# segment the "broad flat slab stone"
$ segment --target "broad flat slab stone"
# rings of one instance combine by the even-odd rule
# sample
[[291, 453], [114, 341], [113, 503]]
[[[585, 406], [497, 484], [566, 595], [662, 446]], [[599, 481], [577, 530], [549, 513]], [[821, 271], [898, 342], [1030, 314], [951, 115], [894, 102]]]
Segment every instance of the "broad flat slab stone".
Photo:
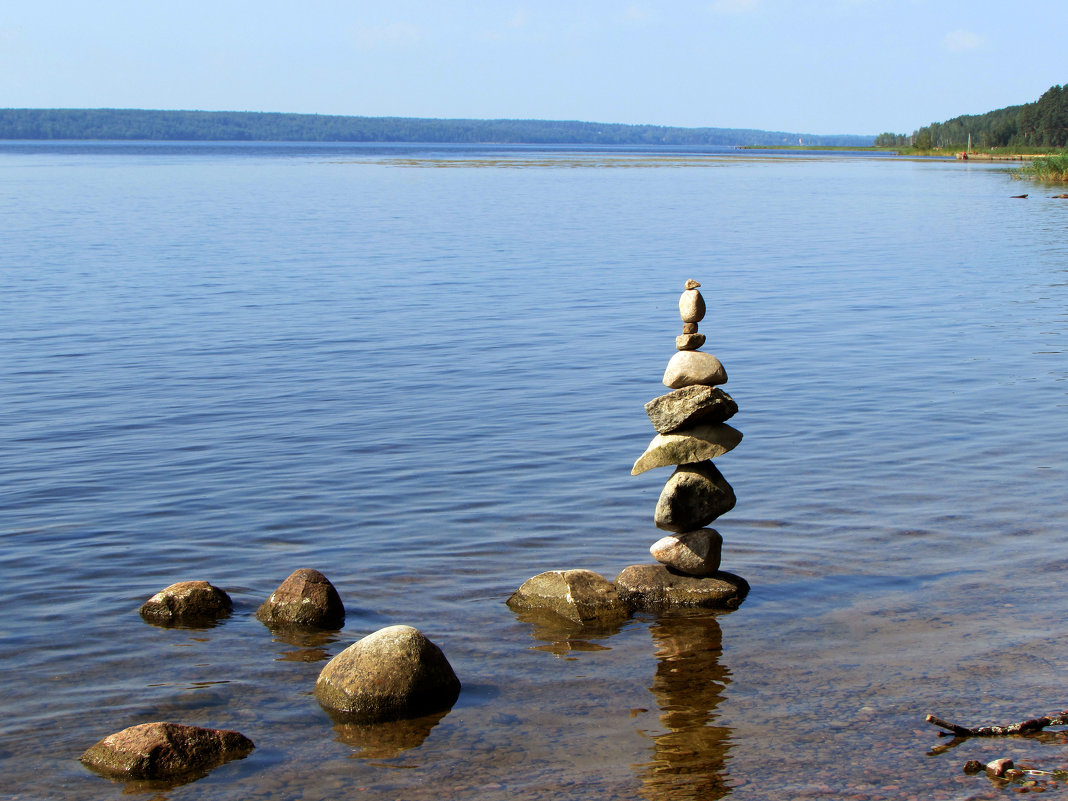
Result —
[[133, 726], [104, 738], [85, 751], [80, 758], [81, 762], [96, 772], [113, 778], [130, 779], [170, 779], [206, 771], [232, 759], [244, 757], [255, 748], [252, 741], [236, 731], [211, 729], [164, 722], [156, 722]]
[[315, 695], [320, 704], [337, 720], [356, 723], [413, 718], [450, 708], [458, 697], [461, 685], [441, 649], [412, 626], [396, 625], [381, 629], [361, 639], [334, 657], [322, 670], [315, 684]]
[[545, 610], [580, 624], [609, 622], [627, 614], [629, 609], [620, 601], [614, 584], [593, 571], [578, 569], [561, 571], [549, 571], [539, 574], [524, 582], [508, 600], [507, 605], [514, 611]]
[[683, 429], [667, 434], [659, 434], [651, 440], [645, 451], [638, 459], [632, 468], [631, 475], [637, 475], [650, 469], [671, 465], [681, 465], [699, 462], [714, 458], [728, 452], [738, 445], [743, 437], [741, 432], [724, 423], [700, 425]]
[[742, 577], [723, 571], [704, 577], [687, 576], [672, 571], [663, 564], [649, 565], [633, 565], [624, 569], [615, 582], [620, 598], [634, 609], [650, 611], [672, 607], [697, 607], [719, 609], [733, 609], [739, 606], [749, 591], [749, 583]]
[[670, 433], [681, 428], [702, 423], [715, 423], [724, 422], [732, 417], [738, 410], [737, 403], [721, 388], [702, 385], [691, 385], [660, 396], [646, 403], [644, 407], [656, 431], [662, 434]]
[[694, 576], [707, 576], [717, 572], [721, 563], [722, 537], [715, 529], [702, 528], [697, 530], [666, 536], [650, 546], [650, 552], [657, 561], [679, 572]]
[[702, 528], [736, 506], [736, 497], [733, 489], [710, 460], [701, 463], [680, 465], [671, 475], [661, 493], [654, 513], [654, 524], [662, 530], [680, 533]]
[[680, 350], [675, 353], [669, 361], [663, 377], [663, 384], [674, 389], [697, 384], [713, 386], [726, 383], [728, 379], [724, 367], [718, 358], [709, 353], [693, 350]]

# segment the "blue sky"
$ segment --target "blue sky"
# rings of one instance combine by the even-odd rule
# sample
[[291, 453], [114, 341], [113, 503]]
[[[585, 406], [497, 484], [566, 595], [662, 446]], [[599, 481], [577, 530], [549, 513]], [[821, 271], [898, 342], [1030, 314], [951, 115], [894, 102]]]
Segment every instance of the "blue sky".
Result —
[[1009, 3], [920, 0], [764, 0], [511, 2], [392, 0], [388, 2], [197, 0], [158, 2], [23, 0], [0, 9], [0, 107], [149, 108], [274, 111], [379, 116], [576, 119], [589, 121], [767, 129], [816, 134], [906, 132], [931, 122], [1035, 100], [1052, 85], [1068, 82], [1064, 44], [1068, 7], [1064, 0]]

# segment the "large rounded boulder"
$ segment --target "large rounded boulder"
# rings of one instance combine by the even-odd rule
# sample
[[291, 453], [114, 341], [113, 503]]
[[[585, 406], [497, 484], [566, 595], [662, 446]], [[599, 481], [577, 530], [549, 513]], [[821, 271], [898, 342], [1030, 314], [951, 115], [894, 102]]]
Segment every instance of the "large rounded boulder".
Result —
[[419, 631], [411, 626], [395, 625], [376, 631], [353, 644], [333, 658], [322, 670], [315, 684], [315, 695], [320, 704], [338, 721], [361, 723], [413, 718], [450, 708], [458, 697], [461, 685], [443, 652]]
[[345, 610], [339, 595], [332, 583], [319, 571], [307, 567], [295, 571], [281, 584], [257, 610], [256, 617], [268, 627], [299, 627], [329, 629], [338, 629], [344, 624]]

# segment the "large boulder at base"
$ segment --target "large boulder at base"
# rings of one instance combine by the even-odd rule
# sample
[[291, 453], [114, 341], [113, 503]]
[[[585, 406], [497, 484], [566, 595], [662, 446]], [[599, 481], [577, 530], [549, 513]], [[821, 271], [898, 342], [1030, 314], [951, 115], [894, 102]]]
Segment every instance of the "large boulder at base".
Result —
[[657, 561], [678, 572], [693, 576], [707, 576], [717, 572], [721, 563], [722, 537], [715, 529], [703, 528], [663, 537], [650, 547], [650, 552]]
[[739, 606], [749, 591], [749, 584], [742, 577], [722, 571], [706, 577], [697, 577], [679, 574], [662, 564], [649, 565], [632, 565], [622, 571], [615, 582], [620, 598], [634, 609], [650, 611], [674, 607], [699, 607], [717, 609], [733, 609]]
[[132, 726], [102, 739], [84, 752], [79, 760], [93, 770], [110, 778], [161, 780], [173, 779], [204, 773], [232, 759], [244, 757], [254, 749], [252, 741], [236, 731], [211, 729], [166, 722], [156, 722]]
[[200, 625], [209, 624], [220, 618], [229, 615], [232, 609], [232, 602], [228, 594], [204, 580], [177, 582], [155, 594], [140, 607], [139, 612], [142, 618], [151, 623], [159, 625]]
[[680, 350], [675, 353], [668, 362], [663, 378], [663, 383], [670, 388], [676, 389], [692, 385], [717, 385], [726, 383], [728, 379], [724, 368], [719, 359], [710, 353], [694, 350]]
[[256, 617], [268, 627], [282, 627], [293, 626], [338, 629], [343, 625], [345, 617], [344, 606], [334, 586], [322, 573], [314, 569], [305, 568], [294, 571], [257, 610]]
[[442, 651], [419, 631], [411, 626], [395, 625], [376, 631], [350, 646], [332, 659], [322, 670], [315, 684], [315, 695], [321, 705], [338, 721], [359, 723], [413, 718], [450, 708], [458, 697], [461, 685]]
[[704, 527], [723, 514], [735, 507], [736, 499], [733, 489], [711, 461], [678, 466], [663, 488], [654, 513], [654, 523], [660, 529], [678, 533], [690, 531]]
[[661, 434], [667, 434], [682, 428], [699, 424], [720, 423], [730, 419], [738, 410], [737, 403], [725, 392], [720, 388], [701, 385], [692, 385], [657, 397], [645, 404], [645, 409], [656, 431]]
[[678, 430], [668, 434], [658, 434], [650, 442], [645, 451], [636, 461], [632, 468], [631, 475], [637, 475], [650, 469], [666, 466], [690, 464], [700, 462], [720, 456], [736, 447], [742, 441], [742, 433], [724, 422], [700, 425]]
[[579, 624], [597, 624], [610, 623], [629, 614], [628, 608], [622, 603], [612, 582], [592, 571], [580, 569], [550, 571], [539, 574], [529, 579], [508, 599], [507, 604], [513, 611], [541, 610], [550, 612]]

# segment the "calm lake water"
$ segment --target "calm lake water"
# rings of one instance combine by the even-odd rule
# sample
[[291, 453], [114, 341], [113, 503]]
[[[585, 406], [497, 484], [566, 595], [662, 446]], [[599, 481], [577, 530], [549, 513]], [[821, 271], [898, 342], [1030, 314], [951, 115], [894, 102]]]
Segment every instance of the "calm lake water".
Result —
[[[927, 712], [967, 725], [1014, 721], [1067, 707], [1068, 202], [1053, 189], [1015, 182], [998, 166], [940, 161], [685, 150], [65, 143], [0, 145], [0, 409], [0, 567], [3, 577], [0, 797], [16, 799], [327, 799], [980, 799], [1016, 794], [960, 767], [1006, 755], [1045, 769], [1068, 765], [1068, 746], [1056, 738], [968, 741], [941, 754]], [[659, 381], [680, 329], [676, 300], [687, 277], [699, 280], [710, 310], [700, 328], [727, 369], [743, 444], [716, 462], [739, 496], [737, 507], [714, 524], [725, 538], [723, 566], [752, 583], [750, 597], [732, 614], [637, 615], [616, 631], [585, 631], [526, 623], [503, 604], [519, 583], [542, 570], [585, 567], [612, 578], [626, 565], [650, 561], [653, 508], [668, 471], [628, 472], [654, 433], [642, 405], [666, 390]], [[450, 713], [407, 726], [335, 727], [311, 694], [325, 661], [362, 636], [394, 622], [417, 626], [443, 649], [464, 685]], [[77, 756], [107, 733], [155, 719], [241, 730], [258, 745], [252, 755], [178, 788], [115, 784], [82, 768]], [[274, 636], [253, 617], [257, 605], [298, 567], [320, 568], [336, 585], [349, 610], [343, 631], [302, 638]], [[212, 629], [162, 629], [141, 622], [137, 606], [166, 584], [206, 578], [233, 596], [235, 614]]]

